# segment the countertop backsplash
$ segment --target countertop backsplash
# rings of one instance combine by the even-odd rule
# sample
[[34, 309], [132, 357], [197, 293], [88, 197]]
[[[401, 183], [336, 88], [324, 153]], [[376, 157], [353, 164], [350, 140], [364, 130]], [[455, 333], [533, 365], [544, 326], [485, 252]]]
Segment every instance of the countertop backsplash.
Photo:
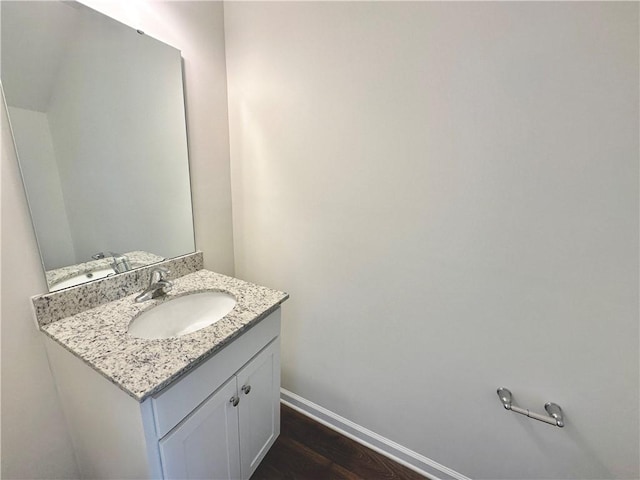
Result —
[[124, 297], [145, 289], [149, 283], [150, 271], [154, 268], [161, 266], [170, 270], [168, 278], [172, 280], [202, 269], [203, 265], [203, 255], [200, 251], [140, 268], [73, 287], [32, 297], [33, 304], [37, 321], [40, 327], [98, 306]]

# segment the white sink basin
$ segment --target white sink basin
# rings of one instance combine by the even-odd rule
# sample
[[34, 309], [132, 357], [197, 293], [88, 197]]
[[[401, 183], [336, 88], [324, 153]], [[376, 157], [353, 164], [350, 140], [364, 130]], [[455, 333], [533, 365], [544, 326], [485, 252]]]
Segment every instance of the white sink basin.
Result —
[[131, 322], [128, 328], [129, 334], [135, 337], [147, 339], [161, 339], [180, 336], [191, 333], [211, 325], [221, 319], [232, 310], [236, 303], [235, 299], [231, 294], [224, 292], [203, 292], [182, 296], [162, 303], [142, 313]]
[[114, 275], [116, 273], [111, 267], [105, 268], [82, 273], [55, 283], [50, 287], [50, 291], [54, 291], [82, 284], [92, 280], [104, 278], [110, 275]]

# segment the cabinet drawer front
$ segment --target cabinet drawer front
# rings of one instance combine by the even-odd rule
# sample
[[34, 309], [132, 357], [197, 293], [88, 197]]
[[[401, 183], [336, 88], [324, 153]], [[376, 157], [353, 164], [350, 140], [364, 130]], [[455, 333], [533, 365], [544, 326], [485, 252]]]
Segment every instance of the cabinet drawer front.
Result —
[[152, 398], [155, 422], [156, 435], [159, 440], [165, 435], [242, 367], [251, 358], [270, 342], [280, 334], [280, 310], [279, 308], [268, 316], [185, 376], [174, 383]]

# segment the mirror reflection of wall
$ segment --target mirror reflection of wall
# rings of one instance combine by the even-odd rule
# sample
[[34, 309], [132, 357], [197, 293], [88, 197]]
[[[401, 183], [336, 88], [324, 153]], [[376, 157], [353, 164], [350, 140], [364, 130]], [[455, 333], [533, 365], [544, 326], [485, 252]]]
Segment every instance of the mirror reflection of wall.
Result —
[[90, 262], [98, 252], [140, 252], [143, 260], [133, 259], [131, 268], [194, 251], [194, 240], [187, 152], [181, 58], [178, 50], [77, 3], [50, 1], [4, 1], [0, 3], [2, 24], [2, 81], [28, 199], [42, 259], [46, 272]]

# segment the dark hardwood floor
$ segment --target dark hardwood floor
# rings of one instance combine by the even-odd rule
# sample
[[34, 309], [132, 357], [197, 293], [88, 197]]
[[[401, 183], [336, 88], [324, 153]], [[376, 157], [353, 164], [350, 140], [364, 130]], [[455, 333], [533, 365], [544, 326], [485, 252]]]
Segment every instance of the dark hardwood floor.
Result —
[[251, 478], [251, 480], [274, 480], [285, 479], [308, 480], [358, 479], [367, 480], [425, 480], [422, 476], [411, 470], [318, 423], [290, 408], [281, 405], [281, 434], [274, 445]]

